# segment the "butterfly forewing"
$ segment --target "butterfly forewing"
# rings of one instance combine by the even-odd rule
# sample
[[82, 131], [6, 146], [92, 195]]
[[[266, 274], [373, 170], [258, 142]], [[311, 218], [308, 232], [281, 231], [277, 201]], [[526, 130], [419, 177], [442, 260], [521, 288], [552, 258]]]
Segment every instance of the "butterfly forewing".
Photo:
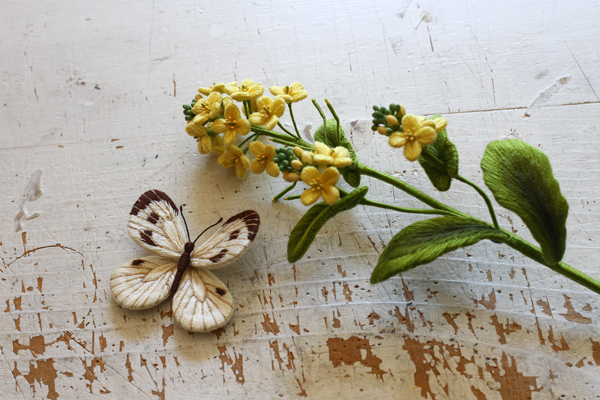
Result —
[[113, 293], [113, 297], [117, 303], [128, 309], [138, 310], [150, 308], [160, 303], [169, 296], [171, 287], [177, 267], [177, 263], [162, 257], [151, 256], [133, 260], [116, 269], [111, 276], [111, 288]]
[[233, 315], [233, 299], [228, 289], [218, 278], [208, 271], [191, 267], [185, 271], [178, 289], [173, 298], [173, 317], [182, 327], [194, 332], [208, 332], [225, 325]]
[[174, 259], [178, 259], [184, 251], [184, 246], [187, 241], [183, 229], [183, 220], [175, 204], [168, 195], [158, 190], [149, 190], [140, 196], [134, 205], [131, 211], [128, 226], [128, 231], [130, 235], [138, 244], [146, 249], [168, 258]]
[[220, 267], [239, 258], [254, 239], [257, 233], [260, 223], [260, 219], [257, 213], [252, 210], [247, 210], [232, 217], [227, 221], [204, 243], [200, 246], [196, 247], [191, 256], [191, 265], [195, 267], [199, 267], [210, 269]]

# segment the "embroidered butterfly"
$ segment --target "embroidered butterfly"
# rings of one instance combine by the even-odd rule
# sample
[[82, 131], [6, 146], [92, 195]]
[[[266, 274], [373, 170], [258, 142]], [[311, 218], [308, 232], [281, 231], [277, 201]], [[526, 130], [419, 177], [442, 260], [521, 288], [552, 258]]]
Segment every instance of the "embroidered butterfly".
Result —
[[149, 190], [140, 196], [131, 210], [128, 225], [128, 233], [140, 246], [157, 254], [156, 256], [137, 258], [117, 268], [111, 276], [111, 287], [114, 300], [124, 308], [136, 310], [150, 308], [159, 304], [173, 293], [173, 316], [176, 322], [184, 328], [194, 332], [206, 332], [219, 328], [227, 323], [233, 314], [233, 299], [227, 287], [214, 275], [209, 270], [221, 267], [239, 258], [256, 236], [260, 223], [259, 215], [255, 211], [246, 210], [230, 218], [201, 246], [196, 247], [195, 242], [208, 228], [198, 236], [194, 242], [184, 235], [184, 225], [187, 233], [187, 224], [180, 211], [169, 196], [158, 190]]

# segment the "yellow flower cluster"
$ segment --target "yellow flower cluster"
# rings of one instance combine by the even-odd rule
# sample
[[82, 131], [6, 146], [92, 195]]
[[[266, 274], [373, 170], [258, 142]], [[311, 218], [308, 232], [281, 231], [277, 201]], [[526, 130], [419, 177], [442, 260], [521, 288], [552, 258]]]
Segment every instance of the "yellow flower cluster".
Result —
[[[274, 95], [274, 99], [264, 96], [265, 88], [261, 83], [257, 83], [250, 79], [244, 79], [240, 85], [236, 82], [226, 83], [215, 83], [211, 86], [199, 88], [192, 107], [187, 106], [193, 118], [186, 126], [186, 132], [196, 139], [199, 152], [205, 154], [212, 152], [220, 154], [218, 161], [219, 165], [228, 168], [235, 166], [237, 177], [244, 178], [248, 169], [257, 174], [265, 171], [272, 176], [278, 176], [280, 171], [273, 159], [276, 153], [273, 145], [265, 145], [260, 142], [253, 142], [246, 148], [242, 150], [234, 144], [239, 136], [244, 136], [251, 132], [252, 126], [263, 126], [268, 130], [272, 130], [278, 123], [285, 110], [286, 103], [296, 102], [306, 98], [308, 94], [301, 83], [297, 82], [285, 87], [273, 86], [268, 89]], [[247, 119], [243, 117], [240, 109], [233, 101], [243, 102]], [[245, 154], [248, 150], [256, 157], [251, 163]]]

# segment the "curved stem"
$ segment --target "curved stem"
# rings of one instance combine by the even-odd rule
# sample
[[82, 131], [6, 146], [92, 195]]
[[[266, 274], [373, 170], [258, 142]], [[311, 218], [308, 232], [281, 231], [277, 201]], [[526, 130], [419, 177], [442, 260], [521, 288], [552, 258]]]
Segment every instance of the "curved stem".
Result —
[[290, 191], [296, 186], [297, 182], [294, 182], [294, 183], [286, 188], [272, 199], [273, 202], [275, 202], [279, 200], [279, 199]]
[[466, 216], [467, 215], [433, 198], [410, 185], [398, 179], [360, 163], [359, 163], [354, 167], [359, 173], [376, 178], [389, 184], [395, 187], [420, 200], [424, 203], [435, 209], [447, 211], [452, 215]]
[[296, 134], [296, 136], [300, 139], [301, 137], [299, 133], [299, 131], [296, 124], [292, 109], [292, 102], [288, 103], [288, 107], [289, 111], [292, 121]]
[[318, 111], [323, 120], [324, 125], [326, 122], [326, 117], [324, 113], [319, 105], [315, 99], [312, 99], [312, 102], [315, 107]]
[[312, 145], [301, 139], [297, 138], [294, 136], [291, 137], [287, 135], [274, 131], [265, 129], [264, 127], [252, 125], [251, 128], [252, 132], [258, 133], [261, 135], [267, 136], [278, 140], [287, 142], [286, 144], [293, 146], [298, 146], [304, 149], [311, 150], [313, 149]]
[[383, 203], [381, 203], [366, 199], [364, 199], [358, 204], [375, 207], [379, 208], [392, 210], [405, 213], [424, 214], [452, 215], [454, 215], [454, 213], [442, 210], [430, 209], [420, 209], [408, 208], [400, 207]]
[[281, 129], [290, 136], [295, 139], [299, 138], [293, 134], [284, 127], [283, 126], [279, 121], [277, 124], [280, 129]]
[[481, 195], [485, 202], [491, 217], [494, 225], [496, 229], [500, 229], [494, 209], [490, 199], [484, 191], [477, 185], [459, 174], [456, 178], [458, 180], [471, 186]]
[[598, 294], [600, 294], [600, 282], [599, 282], [578, 270], [563, 262], [562, 261], [555, 265], [547, 263], [542, 254], [541, 250], [535, 246], [508, 231], [501, 229], [506, 235], [506, 239], [504, 243], [535, 261], [568, 278], [575, 282], [576, 282]]
[[251, 135], [244, 140], [243, 142], [238, 145], [238, 148], [240, 148], [248, 141], [256, 137], [258, 140], [258, 138], [260, 135], [260, 133], [253, 133], [255, 134]]

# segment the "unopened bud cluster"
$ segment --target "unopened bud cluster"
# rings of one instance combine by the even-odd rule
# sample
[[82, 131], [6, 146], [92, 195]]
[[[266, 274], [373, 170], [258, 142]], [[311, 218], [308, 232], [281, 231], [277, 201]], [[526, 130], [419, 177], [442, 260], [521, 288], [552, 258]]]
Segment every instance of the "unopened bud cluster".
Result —
[[402, 119], [406, 113], [404, 106], [391, 103], [389, 109], [385, 107], [373, 106], [374, 112], [372, 113], [373, 121], [372, 130], [389, 137], [394, 132], [402, 132]]

